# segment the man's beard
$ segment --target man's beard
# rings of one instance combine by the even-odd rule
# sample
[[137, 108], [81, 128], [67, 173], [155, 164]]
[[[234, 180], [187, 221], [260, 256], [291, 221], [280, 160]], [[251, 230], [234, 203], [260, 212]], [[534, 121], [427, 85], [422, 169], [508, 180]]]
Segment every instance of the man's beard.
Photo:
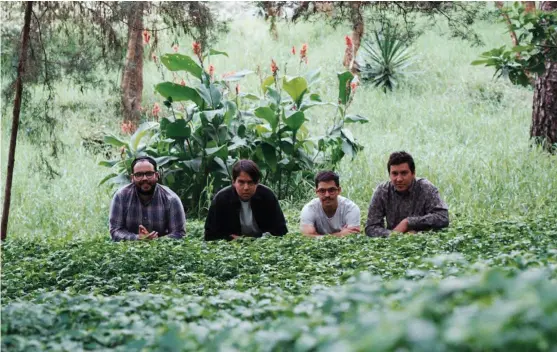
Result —
[[143, 195], [153, 195], [154, 192], [156, 187], [156, 184], [152, 184], [148, 183], [151, 187], [148, 191], [144, 191], [142, 188], [142, 184], [137, 185], [136, 183], [136, 188], [138, 192], [139, 193]]

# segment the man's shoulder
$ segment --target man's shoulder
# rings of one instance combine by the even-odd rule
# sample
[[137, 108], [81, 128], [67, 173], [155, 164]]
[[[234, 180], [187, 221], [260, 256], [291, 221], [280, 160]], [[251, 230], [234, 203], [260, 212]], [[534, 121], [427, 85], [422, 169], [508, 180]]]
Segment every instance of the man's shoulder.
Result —
[[389, 181], [385, 181], [380, 183], [379, 183], [376, 187], [374, 191], [375, 193], [378, 192], [384, 193], [388, 192], [391, 186], [391, 182]]
[[347, 209], [359, 208], [357, 204], [353, 201], [348, 198], [342, 196], [338, 196], [338, 199], [339, 205]]
[[230, 185], [225, 187], [220, 190], [215, 194], [214, 198], [216, 201], [229, 200], [233, 193], [232, 190], [232, 185], [231, 187]]
[[157, 184], [157, 188], [158, 187], [160, 192], [168, 199], [175, 199], [180, 200], [179, 196], [172, 190], [167, 186], [161, 184]]
[[257, 188], [256, 193], [257, 194], [265, 196], [275, 196], [274, 192], [268, 187], [262, 184], [258, 184]]
[[319, 198], [314, 198], [304, 205], [303, 209], [314, 211], [315, 211], [321, 206], [321, 202]]
[[124, 197], [128, 197], [132, 195], [135, 190], [135, 185], [132, 183], [130, 183], [120, 188], [115, 192], [114, 197], [120, 197], [120, 198]]
[[430, 182], [430, 181], [425, 178], [416, 178], [416, 184], [419, 185], [420, 189], [425, 190], [435, 190], [438, 188]]

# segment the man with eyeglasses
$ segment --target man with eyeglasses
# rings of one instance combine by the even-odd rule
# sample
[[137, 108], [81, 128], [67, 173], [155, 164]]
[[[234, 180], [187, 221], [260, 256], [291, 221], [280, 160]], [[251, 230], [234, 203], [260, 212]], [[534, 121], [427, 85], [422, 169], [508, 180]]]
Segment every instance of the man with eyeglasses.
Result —
[[[439, 229], [449, 226], [448, 208], [446, 204], [441, 198], [437, 189], [432, 183], [425, 179], [415, 177], [415, 164], [411, 155], [403, 151], [391, 153], [387, 166], [390, 177], [390, 181], [380, 184], [375, 190], [370, 203], [365, 231], [367, 236], [374, 237], [386, 237], [393, 233], [407, 233], [414, 234], [419, 231]], [[383, 221], [386, 220], [386, 229]]]
[[168, 187], [158, 184], [159, 175], [156, 162], [152, 157], [144, 156], [133, 160], [131, 167], [132, 175], [130, 184], [120, 189], [114, 196], [111, 204], [109, 224], [111, 237], [114, 241], [131, 240], [151, 240], [165, 236], [176, 239], [182, 239], [185, 234], [185, 212], [180, 198]]
[[331, 171], [324, 171], [317, 174], [315, 179], [316, 193], [318, 197], [314, 199], [305, 205], [301, 213], [301, 222], [300, 229], [303, 235], [310, 237], [318, 237], [328, 234], [338, 237], [343, 237], [360, 232], [360, 209], [354, 202], [340, 195], [341, 189], [339, 182], [339, 176], [335, 173]]
[[278, 200], [272, 191], [266, 186], [259, 184], [261, 173], [256, 163], [250, 160], [239, 160], [232, 168], [232, 185], [220, 190], [215, 196], [210, 207], [205, 226], [205, 240], [209, 241], [222, 239], [233, 240], [243, 237], [260, 237], [264, 234], [268, 233], [275, 236], [284, 236], [287, 232], [286, 222]]

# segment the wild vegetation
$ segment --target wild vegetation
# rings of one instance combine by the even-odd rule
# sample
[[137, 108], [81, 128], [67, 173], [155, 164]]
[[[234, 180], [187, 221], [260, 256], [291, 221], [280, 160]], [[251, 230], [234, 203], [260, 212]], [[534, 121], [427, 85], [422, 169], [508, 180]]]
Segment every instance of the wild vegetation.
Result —
[[[182, 242], [163, 239], [146, 243], [112, 243], [108, 231], [108, 209], [115, 187], [109, 183], [98, 185], [109, 173], [125, 174], [125, 164], [142, 143], [135, 143], [114, 107], [121, 101], [110, 85], [78, 87], [62, 78], [54, 82], [53, 113], [60, 123], [54, 129], [64, 146], [54, 167], [59, 176], [45, 172], [34, 137], [43, 130], [39, 114], [23, 109], [16, 159], [8, 239], [2, 243], [2, 350], [165, 350], [309, 351], [366, 350], [552, 350], [557, 343], [557, 282], [557, 157], [529, 141], [534, 90], [493, 78], [493, 69], [470, 65], [486, 51], [511, 42], [505, 26], [490, 15], [473, 26], [485, 46], [479, 47], [442, 35], [449, 30], [442, 25], [427, 30], [411, 44], [412, 64], [387, 92], [361, 80], [352, 92], [348, 115], [365, 117], [369, 122], [343, 125], [363, 149], [336, 162], [343, 193], [362, 208], [362, 222], [375, 185], [387, 179], [386, 160], [391, 151], [406, 150], [416, 158], [417, 175], [433, 181], [450, 207], [451, 227], [445, 231], [374, 239], [360, 235], [344, 238], [307, 239], [298, 234], [299, 211], [314, 195], [311, 183], [294, 180], [281, 199], [290, 232], [285, 238], [203, 243], [203, 194], [199, 193], [199, 208], [188, 215], [187, 236]], [[334, 28], [315, 23], [280, 24], [276, 41], [261, 18], [244, 18], [230, 23], [230, 31], [211, 47], [228, 55], [212, 55], [195, 64], [203, 67], [199, 78], [186, 71], [168, 71], [168, 58], [195, 57], [191, 37], [161, 38], [156, 58], [146, 57], [143, 75], [143, 131], [155, 131], [151, 148], [182, 159], [167, 160], [165, 175], [170, 178], [173, 162], [187, 163], [199, 157], [178, 146], [205, 125], [200, 113], [222, 109], [223, 120], [229, 108], [258, 122], [246, 125], [246, 136], [239, 135], [238, 126], [218, 120], [237, 135], [211, 145], [200, 143], [195, 151], [209, 162], [241, 156], [255, 157], [269, 175], [266, 182], [281, 188], [276, 170], [282, 162], [257, 153], [262, 144], [280, 142], [276, 133], [283, 126], [287, 141], [296, 144], [298, 133], [278, 115], [260, 114], [273, 103], [261, 83], [272, 74], [270, 65], [273, 59], [280, 75], [293, 76], [274, 81], [281, 84], [280, 102], [269, 109], [278, 114], [297, 111], [316, 94], [322, 102], [338, 102], [348, 26]], [[328, 135], [332, 126], [339, 122], [338, 106], [320, 104], [304, 111], [305, 138]], [[184, 105], [162, 89], [161, 82], [175, 89], [213, 87], [227, 94], [217, 106], [208, 106], [206, 98]], [[2, 101], [2, 180], [5, 172], [10, 118], [6, 118], [11, 102]], [[299, 103], [283, 85], [295, 76], [303, 77], [310, 88]], [[50, 94], [37, 86], [27, 98], [30, 107]], [[94, 72], [100, 76], [121, 74], [109, 68]], [[245, 70], [254, 72], [236, 80], [225, 79]], [[320, 67], [319, 79], [309, 85], [311, 73]], [[257, 135], [257, 125], [267, 125], [272, 131]], [[246, 149], [230, 148], [244, 138]], [[187, 126], [178, 126], [182, 117], [192, 119]], [[314, 171], [302, 165], [304, 179]], [[105, 144], [105, 135], [111, 137], [116, 147]], [[117, 161], [113, 170], [107, 168], [106, 160]], [[300, 49], [306, 44], [306, 58], [301, 60]], [[206, 79], [212, 65], [213, 79]], [[221, 184], [228, 182], [223, 171]]]

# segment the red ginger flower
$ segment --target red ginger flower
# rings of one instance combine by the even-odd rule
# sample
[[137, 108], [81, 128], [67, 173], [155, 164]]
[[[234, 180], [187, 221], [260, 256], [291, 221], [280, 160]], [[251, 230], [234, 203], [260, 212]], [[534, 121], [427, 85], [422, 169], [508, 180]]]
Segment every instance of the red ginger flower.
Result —
[[292, 46], [292, 50], [291, 51], [292, 55], [296, 55], [296, 50], [295, 46]]
[[133, 131], [133, 125], [131, 121], [127, 121], [129, 122], [122, 122], [121, 126], [121, 130], [123, 134], [131, 134]]
[[195, 55], [199, 57], [201, 54], [201, 44], [199, 42], [195, 41], [192, 44], [192, 48]]
[[350, 85], [352, 93], [356, 93], [355, 92], [359, 84], [359, 80], [358, 76], [355, 76], [351, 82]]
[[209, 65], [209, 74], [212, 78], [215, 70], [215, 69], [214, 65], [210, 64], [212, 65]]
[[161, 110], [159, 105], [158, 103], [154, 103], [154, 105], [152, 111], [152, 115], [156, 117], [158, 117], [158, 115], [160, 111]]
[[308, 60], [307, 57], [308, 44], [306, 43], [304, 44], [303, 44], [301, 49], [300, 52], [300, 61], [304, 61], [307, 65]]
[[143, 36], [143, 40], [144, 44], [149, 44], [150, 40], [150, 36], [151, 37], [148, 31], [146, 30], [144, 30], [142, 34]]
[[348, 47], [352, 47], [353, 45], [353, 44], [352, 40], [350, 36], [345, 36], [346, 46]]
[[279, 70], [277, 64], [276, 66], [276, 62], [272, 59], [271, 66], [271, 70], [274, 76], [275, 74], [276, 76], [276, 72]]

